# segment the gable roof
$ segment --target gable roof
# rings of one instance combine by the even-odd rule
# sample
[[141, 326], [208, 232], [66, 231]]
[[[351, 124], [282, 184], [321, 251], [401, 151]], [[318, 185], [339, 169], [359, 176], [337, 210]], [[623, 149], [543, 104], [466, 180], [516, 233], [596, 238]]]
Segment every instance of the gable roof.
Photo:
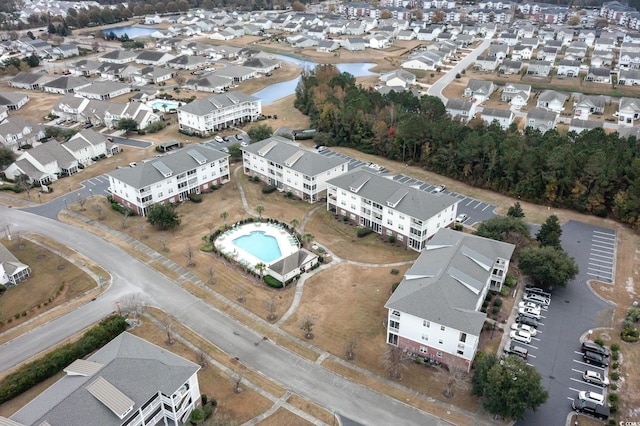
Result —
[[295, 270], [302, 265], [307, 262], [312, 258], [318, 256], [313, 253], [303, 248], [294, 253], [279, 260], [273, 264], [269, 265], [269, 269], [283, 276]]
[[514, 245], [444, 228], [439, 230], [427, 244], [426, 248], [406, 273], [402, 281], [385, 305], [386, 308], [396, 310], [477, 336], [480, 334], [486, 315], [478, 310], [484, 296], [484, 288], [490, 284], [489, 279], [497, 259], [509, 260], [515, 249]]

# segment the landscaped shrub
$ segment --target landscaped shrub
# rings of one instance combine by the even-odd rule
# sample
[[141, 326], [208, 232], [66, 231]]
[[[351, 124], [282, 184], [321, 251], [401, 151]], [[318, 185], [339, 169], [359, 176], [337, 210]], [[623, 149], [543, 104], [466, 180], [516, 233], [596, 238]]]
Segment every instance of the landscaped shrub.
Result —
[[614, 403], [618, 402], [619, 398], [619, 396], [617, 393], [611, 392], [610, 392], [608, 396], [610, 402]]
[[202, 195], [200, 194], [194, 193], [190, 193], [189, 192], [188, 197], [192, 202], [198, 203], [202, 202]]
[[615, 381], [619, 380], [620, 375], [619, 374], [618, 372], [613, 372], [610, 374], [610, 378]]
[[594, 344], [595, 342], [596, 344], [604, 347], [604, 341], [602, 339], [598, 338], [594, 340]]
[[344, 223], [348, 222], [348, 218], [345, 214], [345, 216], [343, 216], [343, 222], [346, 222]]
[[510, 293], [510, 288], [507, 286], [503, 286], [500, 291], [500, 295], [507, 298]]
[[493, 305], [492, 311], [494, 314], [498, 314], [496, 313], [500, 312], [500, 309], [502, 309], [498, 306]]
[[609, 409], [611, 414], [615, 414], [618, 410], [618, 405], [613, 403], [611, 403]]
[[287, 191], [286, 193], [286, 197], [288, 198], [292, 198], [293, 195], [291, 191]]
[[218, 186], [214, 184], [211, 184], [210, 189], [212, 191], [214, 191], [218, 189]]
[[126, 322], [124, 318], [118, 315], [114, 315], [105, 319], [85, 333], [79, 341], [65, 345], [54, 350], [40, 358], [25, 364], [15, 372], [5, 377], [0, 384], [0, 404], [5, 402], [22, 393], [39, 383], [58, 373], [72, 362], [100, 348], [117, 336], [126, 329]]
[[619, 352], [615, 351], [617, 352], [612, 352], [611, 355], [612, 360], [616, 361], [619, 360]]
[[620, 347], [619, 344], [615, 343], [613, 343], [610, 348], [612, 352], [616, 352], [619, 351]]
[[270, 275], [266, 275], [265, 277], [264, 275], [264, 280], [267, 285], [273, 288], [281, 288], [283, 287], [283, 283], [277, 279]]
[[370, 228], [358, 228], [356, 233], [357, 237], [361, 238], [366, 236], [373, 232], [374, 231]]
[[498, 298], [496, 298], [496, 300], [494, 302], [494, 306], [501, 307], [503, 303], [502, 299]]
[[8, 288], [4, 285], [0, 284], [0, 294], [4, 293], [7, 289]]
[[514, 287], [517, 283], [517, 282], [516, 278], [510, 275], [507, 275], [505, 279], [505, 283], [504, 284], [509, 287]]
[[253, 176], [253, 182], [257, 183], [258, 181], [259, 183], [259, 178], [256, 174], [256, 176]]
[[395, 291], [400, 283], [401, 282], [397, 282], [393, 284], [391, 288], [391, 293], [395, 292]]
[[277, 190], [277, 187], [273, 185], [267, 185], [263, 187], [261, 191], [265, 194], [269, 194], [272, 193]]
[[389, 236], [388, 240], [390, 244], [391, 242], [392, 244], [395, 243], [396, 239], [395, 236]]
[[620, 365], [620, 363], [618, 362], [613, 362], [612, 364], [612, 368], [614, 369], [618, 369]]
[[399, 270], [397, 269], [391, 269], [390, 273], [393, 275], [397, 275], [399, 274]]
[[613, 390], [617, 390], [618, 388], [617, 384], [615, 383], [611, 383], [610, 385], [610, 389]]

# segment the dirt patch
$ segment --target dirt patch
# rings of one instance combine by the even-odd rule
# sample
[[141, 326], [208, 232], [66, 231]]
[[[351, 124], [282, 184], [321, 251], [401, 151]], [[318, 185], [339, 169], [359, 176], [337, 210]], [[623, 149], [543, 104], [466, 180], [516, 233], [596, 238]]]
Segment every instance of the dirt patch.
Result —
[[258, 423], [262, 426], [270, 426], [293, 425], [298, 425], [302, 426], [314, 424], [298, 416], [292, 412], [284, 408], [279, 408], [276, 412], [271, 415]]
[[319, 406], [297, 395], [293, 395], [287, 399], [287, 403], [288, 403], [310, 414], [317, 419], [322, 421], [327, 424], [333, 424], [335, 420], [335, 416], [326, 409]]

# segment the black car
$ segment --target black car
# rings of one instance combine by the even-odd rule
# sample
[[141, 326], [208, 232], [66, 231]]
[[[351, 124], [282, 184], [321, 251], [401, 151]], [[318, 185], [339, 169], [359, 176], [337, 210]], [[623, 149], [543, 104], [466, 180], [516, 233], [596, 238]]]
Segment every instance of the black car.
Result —
[[537, 328], [539, 324], [537, 320], [529, 316], [522, 315], [518, 315], [515, 321], [522, 324], [528, 325], [532, 327]]
[[610, 353], [608, 349], [594, 342], [588, 341], [586, 341], [582, 343], [582, 352], [590, 351], [601, 355], [604, 357], [609, 357]]
[[586, 363], [595, 365], [599, 366], [603, 368], [608, 366], [608, 362], [606, 357], [604, 357], [600, 354], [589, 351], [585, 351], [583, 355], [583, 359]]
[[231, 140], [230, 139], [228, 136], [224, 136], [222, 137], [223, 141], [227, 142]]
[[574, 400], [572, 403], [572, 407], [576, 412], [586, 414], [594, 417], [600, 420], [607, 420], [610, 414], [610, 410], [609, 408], [595, 403], [590, 401], [582, 400]]

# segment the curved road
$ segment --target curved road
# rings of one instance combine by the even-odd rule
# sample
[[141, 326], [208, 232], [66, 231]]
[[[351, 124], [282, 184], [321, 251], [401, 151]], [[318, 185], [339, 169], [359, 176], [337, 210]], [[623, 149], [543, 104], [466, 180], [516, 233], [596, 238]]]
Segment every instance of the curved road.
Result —
[[99, 320], [116, 309], [115, 302], [127, 294], [142, 293], [151, 305], [158, 306], [220, 348], [231, 356], [239, 357], [243, 363], [277, 382], [282, 386], [316, 403], [362, 424], [425, 425], [443, 425], [449, 423], [350, 381], [270, 342], [265, 342], [257, 347], [254, 343], [262, 338], [238, 322], [213, 308], [175, 284], [160, 273], [134, 258], [116, 246], [92, 234], [57, 221], [15, 209], [0, 207], [0, 215], [13, 232], [25, 231], [43, 234], [83, 254], [111, 273], [113, 280], [112, 287], [96, 300], [9, 342], [0, 347], [0, 370], [4, 371], [35, 355]]

